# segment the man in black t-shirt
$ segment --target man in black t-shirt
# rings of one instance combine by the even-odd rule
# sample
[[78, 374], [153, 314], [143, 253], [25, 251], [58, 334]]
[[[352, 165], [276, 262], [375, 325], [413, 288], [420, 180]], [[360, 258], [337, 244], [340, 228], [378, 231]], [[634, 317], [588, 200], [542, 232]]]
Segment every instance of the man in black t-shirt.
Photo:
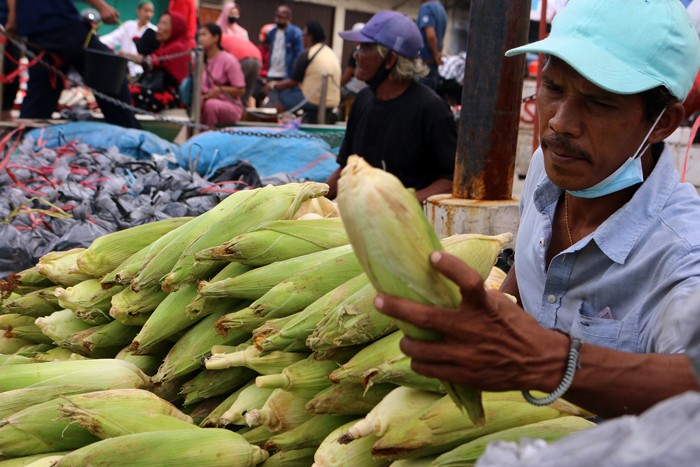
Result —
[[358, 154], [373, 166], [384, 169], [398, 177], [405, 186], [416, 189], [417, 198], [422, 202], [431, 195], [451, 192], [457, 137], [456, 124], [445, 102], [430, 89], [416, 81], [427, 73], [425, 65], [417, 58], [423, 42], [417, 26], [411, 19], [401, 13], [385, 11], [375, 14], [362, 30], [341, 32], [340, 36], [345, 40], [359, 44], [355, 54], [357, 65], [355, 76], [369, 85], [357, 95], [350, 112], [346, 132], [337, 160], [340, 166], [328, 179], [330, 197], [335, 197], [338, 179], [349, 155]]

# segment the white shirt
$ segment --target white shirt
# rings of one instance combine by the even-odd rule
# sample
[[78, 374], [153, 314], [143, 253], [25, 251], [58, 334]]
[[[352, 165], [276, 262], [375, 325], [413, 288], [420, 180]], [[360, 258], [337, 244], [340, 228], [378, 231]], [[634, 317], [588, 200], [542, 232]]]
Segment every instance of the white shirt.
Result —
[[285, 60], [286, 56], [285, 37], [285, 30], [278, 29], [275, 34], [275, 38], [271, 52], [271, 56], [267, 78], [286, 78], [286, 69]]
[[[145, 26], [139, 28], [137, 20], [129, 20], [124, 22], [115, 30], [101, 37], [99, 41], [112, 48], [117, 52], [122, 52], [134, 55], [138, 54], [135, 42], [134, 37], [140, 38], [147, 29], [151, 29], [157, 32], [157, 27], [152, 23], [148, 22]], [[129, 71], [130, 75], [135, 76], [143, 72], [142, 66], [129, 61]]]

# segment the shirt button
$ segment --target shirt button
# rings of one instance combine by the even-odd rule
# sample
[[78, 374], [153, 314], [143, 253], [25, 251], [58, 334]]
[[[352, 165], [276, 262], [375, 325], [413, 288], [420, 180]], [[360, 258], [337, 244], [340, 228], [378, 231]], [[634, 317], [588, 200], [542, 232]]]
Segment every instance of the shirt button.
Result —
[[550, 294], [550, 295], [547, 296], [547, 301], [551, 304], [555, 303], [557, 299], [555, 295]]
[[543, 246], [544, 246], [544, 237], [541, 237], [539, 240], [540, 245]]

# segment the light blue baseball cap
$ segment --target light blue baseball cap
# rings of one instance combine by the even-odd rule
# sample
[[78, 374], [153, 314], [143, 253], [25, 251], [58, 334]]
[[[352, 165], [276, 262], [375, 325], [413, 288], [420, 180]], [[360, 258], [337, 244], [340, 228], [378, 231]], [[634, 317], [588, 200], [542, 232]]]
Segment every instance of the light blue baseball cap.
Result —
[[688, 14], [680, 0], [570, 0], [566, 7], [556, 15], [553, 21], [550, 35], [546, 39], [506, 51], [506, 57], [528, 52], [549, 54], [563, 60], [589, 81], [601, 88], [617, 94], [635, 94], [663, 85], [681, 102], [685, 99], [692, 86], [700, 65], [700, 40]]

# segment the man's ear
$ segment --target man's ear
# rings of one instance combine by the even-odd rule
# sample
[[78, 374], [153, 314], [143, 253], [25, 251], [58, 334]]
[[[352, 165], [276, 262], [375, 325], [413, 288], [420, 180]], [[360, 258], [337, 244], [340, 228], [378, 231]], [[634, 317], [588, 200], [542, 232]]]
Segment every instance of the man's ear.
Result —
[[680, 125], [683, 120], [685, 112], [681, 103], [679, 102], [675, 102], [667, 106], [665, 111], [655, 128], [650, 135], [648, 141], [653, 144], [662, 141], [672, 134]]
[[390, 69], [394, 67], [396, 64], [398, 60], [398, 55], [394, 52], [393, 51], [389, 51], [389, 56], [387, 60], [386, 59], [385, 67], [386, 69]]

